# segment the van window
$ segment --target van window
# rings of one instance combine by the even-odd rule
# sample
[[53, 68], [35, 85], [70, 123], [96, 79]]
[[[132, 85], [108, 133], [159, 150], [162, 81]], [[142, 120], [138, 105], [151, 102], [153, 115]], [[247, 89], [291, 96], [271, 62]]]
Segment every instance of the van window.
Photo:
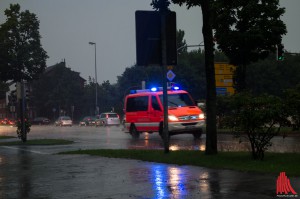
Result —
[[152, 96], [152, 106], [154, 110], [162, 111], [161, 110], [161, 108], [160, 107], [157, 99], [156, 96]]
[[148, 110], [148, 96], [142, 96], [138, 97], [132, 97], [127, 99], [126, 112], [144, 111], [146, 111]]
[[[191, 106], [195, 106], [194, 102], [193, 101], [187, 93], [176, 93], [174, 94], [168, 94], [168, 107], [178, 107]], [[163, 104], [163, 95], [159, 95], [161, 101]]]

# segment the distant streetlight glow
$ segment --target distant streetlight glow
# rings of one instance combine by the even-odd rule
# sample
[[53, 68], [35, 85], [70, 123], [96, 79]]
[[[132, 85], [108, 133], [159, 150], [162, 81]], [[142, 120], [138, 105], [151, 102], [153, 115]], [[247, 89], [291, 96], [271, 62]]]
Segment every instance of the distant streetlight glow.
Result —
[[95, 49], [95, 115], [97, 115], [99, 110], [97, 100], [97, 83], [98, 85], [97, 80], [97, 64], [96, 60], [97, 62], [96, 57], [96, 43], [94, 42], [89, 42], [90, 45], [94, 45]]

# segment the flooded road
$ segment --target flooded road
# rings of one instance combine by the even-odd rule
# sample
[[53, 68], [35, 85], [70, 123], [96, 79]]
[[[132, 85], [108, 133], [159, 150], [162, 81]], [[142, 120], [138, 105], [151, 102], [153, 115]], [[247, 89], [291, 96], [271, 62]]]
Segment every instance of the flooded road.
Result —
[[[138, 140], [132, 139], [130, 135], [124, 132], [121, 127], [117, 127], [113, 126], [109, 127], [103, 127], [97, 128], [92, 126], [90, 127], [81, 127], [77, 126], [69, 127], [43, 126], [32, 126], [30, 133], [28, 135], [28, 140], [33, 139], [64, 139], [71, 140], [75, 142], [72, 146], [53, 146], [47, 147], [43, 146], [45, 153], [52, 153], [51, 151], [46, 152], [44, 148], [53, 148], [53, 153], [63, 150], [76, 149], [100, 148], [113, 149], [164, 149], [163, 143], [161, 137], [156, 133], [151, 134], [147, 133], [143, 133]], [[204, 151], [205, 149], [206, 136], [204, 133], [199, 140], [195, 140], [192, 135], [178, 135], [170, 137], [170, 150], [197, 150]], [[300, 152], [300, 136], [288, 137], [277, 136], [272, 139], [272, 146], [267, 150], [270, 152], [291, 153], [296, 152]], [[250, 151], [250, 147], [249, 142], [245, 139], [234, 138], [233, 135], [218, 134], [218, 151]], [[0, 135], [16, 136], [16, 127], [6, 127], [0, 126]], [[60, 149], [60, 147], [65, 147], [65, 149]]]
[[[98, 148], [117, 149], [164, 149], [161, 138], [156, 134], [143, 134], [139, 140], [134, 140], [119, 127], [108, 127], [102, 128], [73, 126], [75, 127], [33, 126], [31, 131], [28, 135], [28, 140], [44, 138], [54, 139], [55, 138], [73, 140], [74, 144], [60, 146], [56, 145], [48, 146], [0, 146], [0, 199], [80, 199], [84, 198], [95, 199], [165, 199], [226, 198], [263, 198], [270, 199], [276, 197], [276, 181], [279, 175], [238, 172], [229, 170], [218, 170], [201, 167], [171, 165], [133, 160], [112, 158], [96, 157], [84, 155], [56, 155], [57, 152], [82, 149], [94, 149]], [[194, 140], [191, 135], [181, 135], [171, 137], [170, 150], [205, 150], [205, 135], [199, 140]], [[284, 139], [276, 137], [270, 151], [287, 152], [299, 151], [299, 139], [290, 137]], [[219, 150], [228, 151], [249, 150], [245, 142], [240, 143], [230, 135], [219, 135], [218, 140]], [[0, 128], [0, 135], [16, 136], [15, 128], [6, 127]], [[289, 177], [292, 186], [296, 192], [300, 192], [300, 177]], [[0, 142], [18, 140], [16, 137], [11, 139], [0, 140]]]

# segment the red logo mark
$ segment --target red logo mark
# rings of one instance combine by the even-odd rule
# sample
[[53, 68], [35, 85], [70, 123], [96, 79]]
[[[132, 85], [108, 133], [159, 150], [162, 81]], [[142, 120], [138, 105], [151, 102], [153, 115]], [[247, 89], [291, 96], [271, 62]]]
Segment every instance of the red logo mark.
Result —
[[290, 181], [287, 177], [285, 173], [286, 172], [280, 172], [280, 174], [277, 179], [277, 185], [276, 194], [279, 195], [286, 195], [290, 193], [293, 193], [291, 194], [295, 195], [297, 194], [292, 187], [290, 183]]

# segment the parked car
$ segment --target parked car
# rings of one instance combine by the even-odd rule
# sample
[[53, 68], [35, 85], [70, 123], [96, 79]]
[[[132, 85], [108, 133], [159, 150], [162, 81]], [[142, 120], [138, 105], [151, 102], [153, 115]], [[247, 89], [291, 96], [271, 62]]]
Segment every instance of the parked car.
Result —
[[96, 118], [92, 116], [88, 116], [84, 117], [79, 123], [79, 126], [90, 126], [95, 125], [95, 120]]
[[96, 117], [96, 119], [95, 123], [96, 127], [101, 126], [115, 125], [118, 126], [120, 125], [120, 118], [118, 114], [117, 113], [109, 112], [105, 112], [107, 113], [102, 113]]
[[70, 117], [68, 116], [61, 116], [55, 121], [55, 125], [58, 126], [72, 126], [73, 124], [73, 123]]
[[16, 124], [16, 123], [15, 119], [3, 118], [5, 119], [1, 119], [0, 122], [1, 125], [6, 125], [15, 126]]
[[51, 122], [50, 121], [48, 118], [44, 117], [37, 117], [35, 118], [31, 121], [32, 126], [33, 125], [47, 125]]

